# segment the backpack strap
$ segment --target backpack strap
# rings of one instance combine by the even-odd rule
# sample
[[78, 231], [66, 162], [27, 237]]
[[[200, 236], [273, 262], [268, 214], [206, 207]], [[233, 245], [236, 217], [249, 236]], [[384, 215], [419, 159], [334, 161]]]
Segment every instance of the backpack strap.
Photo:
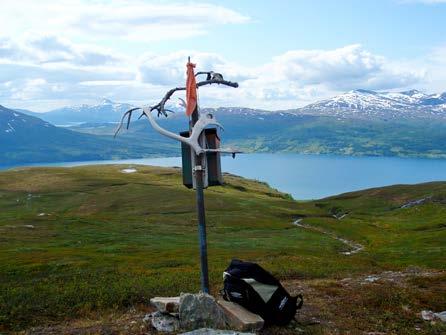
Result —
[[224, 288], [220, 290], [220, 297], [221, 295], [224, 300], [229, 301], [228, 295], [225, 289]]
[[298, 294], [295, 298], [297, 299], [296, 304], [296, 309], [301, 309], [302, 306], [304, 301], [303, 296], [302, 294]]

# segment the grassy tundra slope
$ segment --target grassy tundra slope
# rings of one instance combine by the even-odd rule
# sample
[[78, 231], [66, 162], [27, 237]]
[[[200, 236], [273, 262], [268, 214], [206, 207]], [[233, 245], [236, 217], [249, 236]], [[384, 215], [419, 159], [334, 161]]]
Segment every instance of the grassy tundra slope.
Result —
[[[0, 330], [16, 330], [59, 320], [80, 318], [113, 310], [121, 310], [147, 302], [151, 296], [176, 294], [199, 289], [198, 254], [194, 191], [183, 188], [179, 169], [136, 166], [137, 173], [123, 173], [124, 165], [67, 168], [25, 168], [0, 172]], [[356, 192], [311, 202], [297, 202], [261, 183], [226, 175], [227, 185], [206, 190], [210, 274], [214, 294], [221, 287], [221, 273], [232, 257], [257, 261], [291, 285], [295, 279], [319, 281], [304, 288], [315, 302], [318, 298], [310, 293], [316, 288], [327, 295], [340, 293], [329, 291], [324, 281], [390, 270], [400, 271], [410, 266], [418, 266], [424, 271], [445, 271], [446, 235], [446, 183], [433, 183], [410, 186], [397, 186]], [[417, 294], [399, 295], [386, 302], [395, 305], [410, 304], [419, 308], [446, 309], [446, 287], [438, 285], [429, 289], [431, 299], [423, 299], [426, 293], [420, 289]], [[415, 328], [406, 315], [400, 316], [399, 311], [391, 309], [385, 317], [399, 327]], [[351, 250], [350, 246], [335, 237], [342, 237], [364, 246], [364, 250], [350, 255], [342, 254]], [[376, 318], [356, 324], [349, 323], [349, 327], [374, 326], [383, 320]], [[399, 208], [410, 201], [426, 199], [413, 206]], [[420, 288], [429, 284], [428, 280], [420, 279]], [[425, 333], [442, 326], [426, 326]], [[291, 224], [297, 219], [305, 228]], [[380, 312], [383, 308], [372, 305]]]

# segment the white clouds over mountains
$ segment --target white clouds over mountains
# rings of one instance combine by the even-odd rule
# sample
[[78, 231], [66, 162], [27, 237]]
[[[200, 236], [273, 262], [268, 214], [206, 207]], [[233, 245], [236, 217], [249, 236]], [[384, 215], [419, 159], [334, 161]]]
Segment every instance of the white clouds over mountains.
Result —
[[422, 73], [406, 69], [399, 71], [395, 70], [390, 62], [383, 57], [373, 54], [365, 49], [360, 45], [351, 45], [345, 47], [332, 50], [298, 50], [290, 51], [274, 59], [272, 65], [275, 72], [279, 73], [284, 80], [296, 81], [306, 85], [324, 84], [336, 90], [341, 90], [353, 87], [361, 87], [373, 89], [378, 89], [398, 87], [402, 87], [416, 83], [421, 78]]
[[[38, 1], [3, 1], [0, 16], [2, 27], [0, 34], [0, 104], [39, 110], [44, 110], [69, 103], [89, 103], [101, 97], [107, 97], [113, 100], [140, 103], [153, 103], [169, 88], [183, 84], [185, 77], [185, 64], [189, 54], [198, 65], [198, 70], [213, 70], [223, 73], [228, 80], [239, 81], [240, 89], [207, 88], [207, 94], [201, 94], [201, 100], [208, 105], [238, 105], [263, 108], [292, 108], [343, 91], [357, 88], [382, 89], [396, 89], [424, 85], [426, 78], [435, 79], [423, 62], [405, 62], [387, 59], [368, 50], [360, 45], [350, 45], [330, 50], [292, 50], [276, 56], [261, 65], [243, 66], [237, 63], [236, 54], [229, 59], [216, 53], [187, 50], [158, 53], [148, 47], [148, 52], [136, 55], [125, 47], [132, 41], [147, 42], [176, 40], [207, 34], [210, 27], [238, 24], [249, 24], [250, 18], [236, 11], [220, 6], [205, 4], [194, 4], [193, 12], [188, 5], [113, 0], [108, 2]], [[439, 49], [430, 63], [435, 69], [444, 68]]]
[[186, 58], [190, 55], [200, 70], [213, 70], [223, 73], [227, 79], [241, 82], [239, 90], [211, 90], [215, 98], [204, 100], [209, 104], [220, 104], [226, 99], [234, 104], [266, 108], [291, 108], [332, 93], [357, 88], [384, 89], [401, 88], [416, 84], [425, 77], [422, 69], [399, 68], [380, 56], [372, 54], [359, 45], [353, 45], [333, 50], [293, 50], [273, 58], [269, 63], [255, 67], [243, 67], [214, 53], [187, 51], [179, 51], [162, 55], [147, 53], [135, 58], [125, 55], [118, 55], [109, 50], [72, 44], [55, 36], [42, 36], [16, 42], [3, 38], [0, 42], [0, 80], [3, 84], [2, 98], [6, 100], [55, 100], [92, 101], [101, 96], [106, 96], [116, 100], [129, 101], [155, 101], [160, 94], [169, 87], [184, 83]]

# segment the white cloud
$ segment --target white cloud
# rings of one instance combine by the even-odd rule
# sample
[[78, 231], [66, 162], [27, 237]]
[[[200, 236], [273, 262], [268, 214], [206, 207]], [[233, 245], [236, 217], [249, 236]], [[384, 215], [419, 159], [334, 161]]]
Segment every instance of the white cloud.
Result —
[[93, 42], [105, 37], [112, 37], [116, 39], [129, 39], [141, 42], [176, 39], [206, 34], [211, 27], [226, 24], [236, 24], [248, 22], [249, 17], [230, 9], [216, 5], [195, 3], [183, 4], [152, 3], [147, 1], [129, 0], [91, 1], [81, 0], [77, 1], [61, 0], [57, 1], [43, 0], [39, 1], [27, 0], [16, 1], [8, 0], [3, 0], [0, 15], [0, 22], [2, 22], [2, 34], [7, 35], [16, 35], [28, 31], [40, 34], [54, 34], [80, 38]]
[[231, 63], [217, 54], [180, 51], [165, 55], [146, 55], [142, 57], [138, 78], [142, 81], [148, 83], [173, 86], [184, 81], [185, 71], [185, 64], [188, 54], [199, 64], [199, 70], [213, 69], [218, 72], [224, 73], [227, 79], [240, 81], [240, 88], [236, 90], [230, 89], [225, 90], [212, 88], [206, 88], [206, 94], [201, 94], [202, 103], [217, 105], [227, 104], [274, 109], [295, 107], [343, 91], [357, 88], [380, 89], [392, 89], [405, 88], [418, 83], [424, 78], [425, 72], [422, 68], [414, 69], [408, 65], [392, 62], [381, 56], [373, 54], [359, 45], [352, 45], [332, 50], [293, 50], [273, 58], [270, 62], [258, 67], [241, 67], [235, 63]]
[[369, 52], [365, 51], [360, 45], [353, 45], [333, 50], [300, 50], [290, 51], [282, 55], [275, 58], [272, 65], [278, 73], [280, 73], [282, 79], [297, 80], [309, 84], [315, 84], [323, 81], [335, 84], [336, 83], [359, 78], [363, 78], [371, 74], [380, 70], [380, 66], [383, 61], [381, 57], [373, 55]]
[[300, 50], [290, 51], [280, 56], [274, 58], [272, 63], [268, 66], [266, 70], [274, 73], [276, 81], [287, 81], [298, 82], [302, 85], [318, 85], [323, 84], [328, 87], [337, 90], [351, 89], [353, 87], [360, 87], [374, 89], [382, 89], [390, 87], [404, 87], [418, 81], [423, 74], [416, 71], [412, 71], [408, 69], [397, 70], [390, 61], [381, 56], [373, 54], [365, 49], [360, 45], [350, 45], [345, 47], [332, 50]]
[[[240, 87], [236, 89], [219, 87], [203, 88], [199, 98], [204, 105], [237, 105], [270, 109], [282, 109], [295, 107], [344, 91], [358, 88], [381, 89], [404, 89], [423, 82], [427, 72], [423, 68], [412, 63], [392, 61], [366, 50], [361, 45], [353, 45], [331, 50], [292, 50], [275, 57], [265, 64], [255, 67], [243, 67], [215, 53], [188, 51], [184, 50], [165, 54], [146, 53], [135, 59], [122, 55], [116, 55], [109, 50], [74, 44], [68, 41], [47, 35], [42, 37], [28, 37], [14, 43], [4, 39], [0, 44], [0, 83], [9, 83], [3, 88], [2, 99], [16, 104], [38, 100], [47, 102], [51, 100], [65, 102], [70, 99], [74, 103], [89, 102], [105, 97], [120, 101], [127, 101], [153, 103], [169, 88], [185, 83], [185, 64], [188, 56], [192, 56], [192, 61], [198, 64], [197, 70], [212, 70], [223, 73], [226, 79], [239, 82]], [[446, 68], [441, 62], [443, 49], [439, 50], [431, 58], [437, 59], [438, 67]]]
[[368, 51], [359, 45], [351, 45], [346, 47], [330, 50], [292, 50], [273, 58], [270, 62], [256, 69], [256, 76], [243, 82], [240, 90], [243, 97], [244, 104], [254, 107], [258, 104], [263, 107], [272, 109], [291, 108], [306, 104], [345, 91], [358, 88], [364, 88], [380, 90], [385, 89], [396, 89], [409, 87], [422, 81], [426, 73], [422, 68], [415, 69], [411, 66], [392, 61]]
[[418, 65], [419, 63], [425, 64], [425, 63], [429, 64], [428, 68], [426, 72], [426, 80], [423, 84], [423, 88], [437, 92], [445, 91], [446, 65], [446, 46], [436, 48], [424, 59], [417, 61]]
[[46, 80], [42, 78], [38, 78], [34, 79], [30, 79], [24, 80], [22, 86], [21, 84], [20, 90], [14, 87], [11, 92], [12, 93], [11, 97], [12, 99], [29, 100], [38, 97], [42, 91], [46, 88], [47, 84]]
[[[240, 88], [236, 89], [218, 87], [206, 88], [200, 96], [201, 102], [208, 105], [239, 105], [272, 109], [291, 108], [344, 91], [358, 88], [379, 89], [405, 89], [413, 86], [440, 87], [441, 81], [440, 75], [445, 73], [445, 51], [440, 49], [418, 61], [392, 60], [376, 54], [357, 44], [329, 50], [290, 50], [273, 58], [259, 66], [241, 66], [236, 59], [230, 60], [217, 53], [187, 50], [164, 53], [147, 52], [136, 56], [121, 46], [133, 40], [143, 43], [156, 40], [168, 41], [174, 39], [205, 34], [217, 25], [248, 23], [249, 18], [233, 10], [220, 6], [205, 4], [172, 4], [114, 0], [89, 2], [85, 1], [7, 1], [2, 1], [0, 48], [0, 67], [1, 103], [18, 106], [38, 101], [33, 109], [45, 109], [48, 105], [89, 102], [104, 97], [122, 101], [154, 102], [169, 88], [183, 83], [185, 78], [185, 65], [188, 55], [198, 64], [197, 70], [212, 70], [223, 73], [226, 79], [240, 82]], [[100, 45], [97, 41], [102, 43], [113, 41], [117, 44]]]
[[4, 38], [0, 39], [0, 60], [19, 61], [28, 62], [34, 64], [38, 64], [65, 63], [89, 66], [106, 65], [117, 63], [118, 59], [111, 50], [89, 45], [88, 46], [76, 45], [66, 40], [53, 35], [46, 35], [26, 34], [20, 38], [13, 39], [9, 38]]
[[218, 54], [211, 53], [181, 50], [181, 51], [161, 55], [155, 54], [146, 54], [141, 57], [140, 62], [138, 77], [141, 81], [159, 85], [177, 85], [185, 80], [185, 65], [189, 56], [191, 57], [193, 63], [197, 63], [198, 67], [197, 71], [215, 71], [223, 74], [228, 78], [234, 81], [242, 81], [254, 76], [251, 69], [243, 68], [234, 63], [230, 63]]
[[[189, 37], [205, 35], [223, 25], [242, 24], [250, 21], [249, 17], [221, 5], [205, 4], [197, 2], [181, 3], [152, 2], [140, 0], [98, 0], [94, 1], [80, 0], [61, 0], [56, 2], [51, 0], [23, 0], [19, 1], [2, 0], [0, 14], [1, 29], [0, 34], [0, 93], [1, 103], [19, 106], [38, 101], [38, 104], [33, 104], [33, 109], [41, 109], [70, 101], [75, 102], [90, 101], [101, 96], [108, 96], [122, 100], [132, 99], [138, 97], [140, 101], [157, 89], [157, 96], [167, 83], [173, 83], [183, 76], [184, 60], [185, 54], [171, 55], [167, 63], [159, 57], [147, 53], [140, 57], [135, 57], [135, 48], [128, 46], [138, 46], [146, 44], [150, 48], [148, 42], [178, 40]], [[216, 55], [203, 55], [199, 60], [204, 65], [207, 60], [214, 65], [219, 62]], [[172, 64], [176, 58], [176, 69], [163, 66], [164, 63]], [[39, 86], [35, 83], [39, 79], [43, 79], [47, 82]], [[156, 62], [155, 66], [151, 65], [151, 61]]]

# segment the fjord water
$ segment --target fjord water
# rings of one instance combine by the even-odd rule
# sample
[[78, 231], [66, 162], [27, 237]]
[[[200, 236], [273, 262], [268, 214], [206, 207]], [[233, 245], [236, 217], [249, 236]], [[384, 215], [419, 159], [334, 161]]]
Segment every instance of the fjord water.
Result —
[[223, 161], [223, 170], [246, 177], [266, 181], [273, 187], [290, 194], [296, 199], [300, 200], [307, 199], [315, 199], [362, 189], [397, 184], [411, 184], [431, 181], [446, 180], [446, 160], [418, 159], [387, 157], [357, 157], [290, 154], [254, 154], [252, 155], [242, 155], [233, 160], [227, 156]]
[[[315, 199], [362, 189], [397, 184], [412, 184], [424, 182], [446, 180], [446, 160], [385, 157], [356, 157], [321, 155], [285, 154], [242, 154], [233, 159], [228, 156], [222, 157], [222, 167], [223, 171], [249, 178], [267, 182], [271, 186], [292, 195], [297, 200]], [[125, 164], [129, 166], [136, 164], [164, 166], [181, 166], [181, 160], [178, 156], [168, 158], [159, 158], [124, 160], [75, 162], [46, 164], [37, 164], [47, 166], [74, 166], [96, 164]]]

